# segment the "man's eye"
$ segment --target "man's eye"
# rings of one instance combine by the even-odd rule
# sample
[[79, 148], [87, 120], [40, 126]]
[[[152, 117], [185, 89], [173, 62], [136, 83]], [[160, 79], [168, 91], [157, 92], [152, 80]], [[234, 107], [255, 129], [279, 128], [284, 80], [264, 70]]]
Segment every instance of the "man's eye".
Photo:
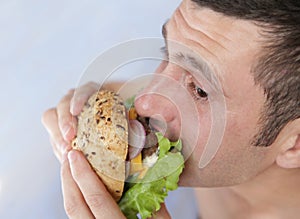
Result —
[[199, 99], [206, 100], [208, 99], [208, 94], [200, 87], [194, 84], [194, 82], [190, 82], [189, 85], [189, 87], [191, 90], [192, 95], [194, 99], [199, 100]]
[[195, 88], [197, 92], [197, 93], [199, 96], [199, 97], [203, 98], [207, 98], [207, 96], [208, 96], [206, 92], [199, 87], [195, 86], [197, 87]]

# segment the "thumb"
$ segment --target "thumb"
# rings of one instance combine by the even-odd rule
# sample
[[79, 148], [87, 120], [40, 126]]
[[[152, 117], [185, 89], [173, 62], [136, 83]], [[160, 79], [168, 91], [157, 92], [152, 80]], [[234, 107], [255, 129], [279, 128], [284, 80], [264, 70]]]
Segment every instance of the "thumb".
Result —
[[153, 215], [152, 219], [171, 219], [171, 217], [164, 203], [160, 205], [162, 206], [161, 207], [160, 210], [156, 212], [154, 216]]

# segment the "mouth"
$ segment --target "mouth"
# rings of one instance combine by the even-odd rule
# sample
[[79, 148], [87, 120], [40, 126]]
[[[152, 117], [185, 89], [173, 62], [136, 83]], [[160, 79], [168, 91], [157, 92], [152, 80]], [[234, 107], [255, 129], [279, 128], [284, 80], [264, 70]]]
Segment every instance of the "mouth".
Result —
[[177, 135], [173, 133], [174, 132], [170, 130], [167, 123], [164, 121], [156, 119], [150, 118], [149, 123], [150, 128], [154, 131], [156, 132], [160, 132], [163, 136], [167, 138], [171, 141], [177, 141], [179, 139]]
[[152, 130], [162, 133], [164, 135], [166, 134], [167, 130], [167, 125], [165, 121], [159, 120], [154, 118], [150, 118], [149, 121], [149, 125]]

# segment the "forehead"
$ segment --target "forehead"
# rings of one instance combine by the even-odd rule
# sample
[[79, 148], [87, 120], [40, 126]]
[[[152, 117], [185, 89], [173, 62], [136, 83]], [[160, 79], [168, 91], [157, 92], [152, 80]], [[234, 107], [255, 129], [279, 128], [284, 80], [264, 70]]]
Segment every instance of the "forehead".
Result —
[[[189, 0], [184, 0], [175, 12], [169, 21], [166, 26], [168, 40], [176, 41], [185, 46], [197, 54], [208, 63], [213, 70], [226, 79], [247, 81], [249, 84], [249, 78], [244, 78], [250, 76], [251, 69], [259, 56], [260, 55], [263, 41], [261, 36], [259, 27], [251, 21], [237, 19], [233, 17], [229, 17], [206, 8], [201, 8], [195, 3]], [[173, 48], [169, 48], [171, 54]]]
[[[250, 21], [238, 19], [233, 17], [229, 17], [206, 8], [199, 7], [197, 4], [189, 0], [184, 0], [175, 12], [169, 22], [172, 29], [176, 29], [176, 33], [174, 33], [173, 37], [177, 37], [177, 40], [184, 39], [189, 40], [191, 44], [193, 42], [198, 44], [192, 44], [201, 48], [201, 53], [212, 53], [210, 54], [220, 53], [225, 55], [229, 52], [247, 53], [257, 51], [257, 49], [261, 44], [261, 35], [259, 32], [259, 27]], [[173, 38], [171, 33], [169, 38]]]

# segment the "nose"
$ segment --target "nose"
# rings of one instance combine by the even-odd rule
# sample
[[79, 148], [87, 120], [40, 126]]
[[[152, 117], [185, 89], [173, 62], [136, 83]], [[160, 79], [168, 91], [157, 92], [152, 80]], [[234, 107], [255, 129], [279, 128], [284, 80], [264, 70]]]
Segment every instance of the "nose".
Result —
[[155, 114], [163, 118], [160, 118], [164, 120], [167, 122], [172, 122], [176, 117], [176, 111], [177, 111], [173, 103], [164, 96], [163, 95], [151, 92], [144, 92], [138, 96], [135, 101], [135, 107], [138, 114], [144, 117], [156, 117]]
[[[135, 107], [138, 114], [143, 117], [151, 117], [150, 121], [154, 128], [163, 133], [167, 137], [171, 140], [177, 140], [179, 136], [181, 120], [179, 108], [179, 101], [177, 100], [181, 97], [178, 94], [181, 84], [178, 75], [164, 74], [161, 73], [154, 76], [154, 77], [150, 84], [136, 97], [135, 102]], [[164, 72], [168, 69], [166, 68]]]
[[171, 140], [177, 140], [179, 136], [178, 135], [180, 127], [180, 120], [177, 115], [178, 111], [174, 103], [173, 103], [166, 97], [160, 94], [149, 92], [144, 92], [138, 96], [135, 101], [135, 108], [138, 114], [143, 117], [149, 117], [151, 126], [158, 131], [163, 133], [165, 136]]

